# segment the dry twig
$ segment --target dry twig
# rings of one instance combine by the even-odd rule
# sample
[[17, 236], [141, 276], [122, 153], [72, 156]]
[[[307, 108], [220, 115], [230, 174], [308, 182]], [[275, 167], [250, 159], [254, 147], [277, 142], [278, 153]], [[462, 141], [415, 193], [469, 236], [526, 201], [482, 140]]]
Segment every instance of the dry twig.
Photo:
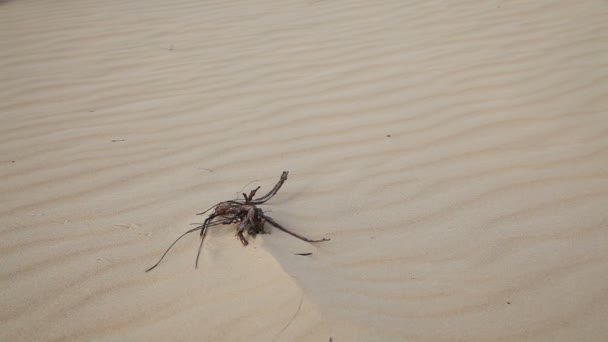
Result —
[[209, 227], [223, 225], [238, 224], [236, 235], [244, 246], [248, 246], [248, 242], [244, 235], [245, 232], [254, 237], [258, 234], [262, 234], [266, 233], [264, 229], [265, 222], [299, 239], [309, 242], [317, 242], [328, 241], [331, 239], [325, 238], [317, 240], [307, 238], [301, 235], [295, 233], [285, 228], [270, 217], [266, 215], [262, 209], [257, 207], [268, 201], [276, 194], [287, 179], [288, 171], [284, 171], [278, 183], [266, 195], [253, 199], [260, 187], [251, 190], [249, 194], [242, 193], [244, 199], [238, 199], [221, 202], [196, 215], [201, 215], [214, 210], [202, 224], [185, 232], [174, 241], [165, 252], [157, 263], [145, 271], [147, 272], [157, 267], [172, 247], [183, 237], [188, 234], [199, 230], [201, 239], [197, 255], [195, 266], [198, 267], [198, 262], [204, 239]]

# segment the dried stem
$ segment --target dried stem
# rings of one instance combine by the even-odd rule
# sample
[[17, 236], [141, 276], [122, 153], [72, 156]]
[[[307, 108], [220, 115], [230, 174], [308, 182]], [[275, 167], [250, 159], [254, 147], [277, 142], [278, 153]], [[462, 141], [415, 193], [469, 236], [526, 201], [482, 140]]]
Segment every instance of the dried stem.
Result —
[[309, 242], [317, 242], [328, 241], [331, 239], [325, 238], [318, 240], [310, 239], [295, 233], [285, 228], [279, 224], [270, 217], [265, 215], [263, 210], [255, 206], [264, 203], [272, 198], [279, 191], [283, 184], [287, 179], [288, 171], [284, 171], [275, 186], [265, 195], [256, 199], [252, 199], [260, 188], [260, 186], [250, 191], [249, 195], [243, 193], [243, 199], [231, 200], [218, 203], [203, 212], [196, 214], [201, 215], [211, 210], [214, 210], [203, 223], [195, 228], [188, 230], [177, 238], [167, 249], [155, 265], [146, 270], [146, 273], [157, 267], [174, 245], [187, 234], [200, 230], [200, 243], [196, 258], [195, 267], [198, 268], [198, 263], [206, 234], [209, 227], [239, 223], [236, 235], [245, 247], [249, 244], [243, 233], [247, 232], [250, 236], [254, 237], [258, 234], [265, 234], [264, 227], [266, 222], [279, 229], [299, 239]]

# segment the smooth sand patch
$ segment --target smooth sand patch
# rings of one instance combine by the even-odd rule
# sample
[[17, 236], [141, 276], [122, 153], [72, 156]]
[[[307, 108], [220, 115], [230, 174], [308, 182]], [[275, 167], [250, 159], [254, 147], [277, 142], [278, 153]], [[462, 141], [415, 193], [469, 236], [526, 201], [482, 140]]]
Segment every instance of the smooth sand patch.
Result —
[[[600, 341], [608, 339], [608, 115], [608, 9], [605, 1], [541, 1], [53, 1], [0, 1], [0, 293], [0, 341], [68, 340], [299, 341], [333, 341], [573, 340]], [[185, 238], [156, 270], [144, 273], [177, 236], [200, 218], [193, 214], [231, 196], [249, 182], [271, 188], [282, 170], [290, 170], [290, 178], [271, 204], [273, 218], [308, 237], [332, 237], [330, 243], [311, 245], [274, 230], [243, 249], [229, 226], [213, 230], [205, 244], [199, 270], [193, 269], [198, 237]]]

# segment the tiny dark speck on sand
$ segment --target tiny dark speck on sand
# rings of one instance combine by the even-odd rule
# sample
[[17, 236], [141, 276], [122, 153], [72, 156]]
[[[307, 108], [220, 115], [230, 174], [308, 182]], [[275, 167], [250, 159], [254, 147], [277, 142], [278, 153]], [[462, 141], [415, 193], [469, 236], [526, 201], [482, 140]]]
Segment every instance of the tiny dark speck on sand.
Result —
[[389, 134], [385, 136], [388, 138], [390, 138], [392, 136]]
[[510, 303], [512, 302], [507, 302], [508, 305], [512, 304]]
[[312, 253], [294, 253], [294, 255], [304, 256], [308, 256], [314, 254]]

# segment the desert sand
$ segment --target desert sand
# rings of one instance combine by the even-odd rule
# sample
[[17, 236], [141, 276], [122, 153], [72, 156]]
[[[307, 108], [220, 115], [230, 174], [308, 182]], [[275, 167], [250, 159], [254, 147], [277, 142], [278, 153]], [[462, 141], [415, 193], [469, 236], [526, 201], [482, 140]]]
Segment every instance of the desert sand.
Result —
[[[0, 0], [0, 289], [0, 341], [288, 341], [607, 341], [608, 335], [608, 4], [604, 1], [193, 1], [56, 1]], [[283, 170], [290, 170], [289, 179], [265, 209], [284, 226], [311, 238], [331, 237], [331, 242], [309, 244], [271, 228], [242, 248], [231, 226], [212, 228], [205, 241], [198, 270], [193, 267], [200, 237], [194, 234], [181, 240], [155, 271], [145, 273], [177, 236], [205, 218], [194, 214], [259, 185], [270, 190]]]

